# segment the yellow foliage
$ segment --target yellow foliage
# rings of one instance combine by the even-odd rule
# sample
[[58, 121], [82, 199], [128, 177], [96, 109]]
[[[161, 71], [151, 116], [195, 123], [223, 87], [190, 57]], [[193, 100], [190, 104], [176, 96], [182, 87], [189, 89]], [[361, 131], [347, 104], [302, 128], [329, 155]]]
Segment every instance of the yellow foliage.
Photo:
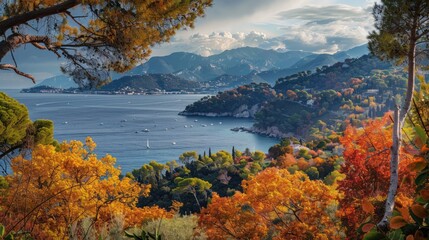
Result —
[[[151, 187], [147, 185], [141, 185], [128, 178], [119, 178], [120, 170], [114, 167], [115, 159], [109, 155], [98, 159], [96, 155], [92, 153], [96, 146], [92, 139], [88, 137], [85, 145], [78, 141], [63, 142], [58, 149], [50, 145], [39, 145], [34, 148], [31, 160], [18, 157], [12, 160], [11, 166], [14, 173], [6, 177], [9, 187], [0, 196], [0, 220], [5, 224], [8, 231], [16, 231], [20, 230], [27, 231], [33, 236], [39, 239], [68, 238], [71, 226], [81, 223], [85, 219], [90, 219], [95, 227], [101, 227], [103, 223], [108, 222], [117, 215], [125, 215], [125, 227], [140, 225], [147, 220], [173, 216], [169, 213], [162, 209], [156, 207], [136, 208], [135, 204], [139, 196], [148, 196]], [[76, 236], [80, 233], [72, 233]]]
[[311, 181], [305, 174], [298, 172], [291, 175], [286, 169], [268, 168], [251, 179], [242, 181], [243, 193], [237, 192], [233, 197], [220, 197], [215, 194], [207, 208], [202, 211], [198, 224], [205, 229], [209, 239], [227, 239], [231, 238], [238, 239], [262, 239], [269, 234], [273, 234], [273, 239], [339, 239], [339, 224], [335, 219], [335, 206], [338, 195], [336, 191], [319, 181]]

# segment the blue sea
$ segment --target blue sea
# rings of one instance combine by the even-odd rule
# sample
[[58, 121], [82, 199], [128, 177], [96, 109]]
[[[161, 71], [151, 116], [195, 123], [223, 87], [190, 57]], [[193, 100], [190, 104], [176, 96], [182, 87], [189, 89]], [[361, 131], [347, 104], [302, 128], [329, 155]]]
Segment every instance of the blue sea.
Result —
[[96, 153], [100, 156], [110, 154], [117, 159], [117, 166], [121, 167], [123, 173], [129, 172], [152, 160], [164, 163], [174, 159], [178, 160], [179, 155], [186, 151], [196, 151], [201, 154], [211, 148], [213, 153], [219, 150], [231, 151], [232, 147], [243, 151], [248, 147], [251, 151], [258, 150], [267, 152], [270, 146], [276, 144], [279, 140], [244, 132], [232, 132], [231, 128], [244, 126], [249, 128], [253, 121], [245, 119], [196, 117], [177, 115], [188, 105], [200, 99], [206, 95], [101, 95], [21, 93], [17, 90], [3, 90], [8, 94], [27, 106], [32, 120], [41, 119], [50, 119], [54, 121], [55, 127], [55, 138], [60, 141], [69, 140], [84, 140], [87, 136], [91, 136], [97, 144]]

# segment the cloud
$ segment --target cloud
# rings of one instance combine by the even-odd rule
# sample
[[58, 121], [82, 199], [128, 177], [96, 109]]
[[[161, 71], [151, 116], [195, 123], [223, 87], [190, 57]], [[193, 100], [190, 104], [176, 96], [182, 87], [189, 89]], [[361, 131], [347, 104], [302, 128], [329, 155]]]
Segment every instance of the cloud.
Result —
[[371, 13], [371, 8], [355, 7], [347, 5], [330, 5], [328, 6], [307, 6], [299, 8], [283, 11], [277, 14], [277, 17], [284, 19], [297, 19], [307, 21], [326, 21], [324, 23], [328, 23], [331, 21], [339, 20], [348, 21], [361, 21], [367, 19], [369, 14]]
[[190, 36], [190, 37], [182, 39], [177, 39], [168, 45], [163, 45], [162, 47], [164, 51], [168, 51], [168, 48], [177, 49], [182, 49], [180, 50], [196, 53], [205, 56], [216, 54], [230, 49], [248, 46], [251, 47], [258, 47], [266, 49], [277, 49], [285, 47], [281, 39], [270, 38], [263, 32], [252, 31], [247, 33], [241, 32], [214, 32], [207, 34], [198, 33]]
[[288, 50], [303, 50], [317, 52], [323, 52], [332, 53], [339, 50], [346, 50], [355, 46], [365, 43], [367, 39], [368, 32], [373, 29], [373, 20], [370, 7], [358, 7], [346, 5], [331, 5], [327, 6], [309, 6], [283, 11], [277, 14], [277, 18], [284, 23], [282, 28], [285, 33], [281, 37]]
[[[366, 43], [368, 32], [373, 30], [373, 19], [369, 5], [366, 0], [354, 1], [354, 5], [335, 4], [325, 5], [317, 5], [306, 6], [306, 1], [272, 1], [240, 0], [234, 1], [220, 0], [215, 2], [213, 8], [207, 11], [207, 15], [195, 30], [179, 34], [170, 44], [164, 44], [155, 50], [156, 55], [167, 55], [175, 49], [196, 53], [206, 56], [218, 53], [228, 49], [247, 46], [268, 49], [276, 49], [299, 50], [323, 53], [333, 53], [337, 51], [344, 50]], [[326, 1], [322, 0], [321, 4], [326, 4]], [[264, 19], [257, 16], [264, 16]]]

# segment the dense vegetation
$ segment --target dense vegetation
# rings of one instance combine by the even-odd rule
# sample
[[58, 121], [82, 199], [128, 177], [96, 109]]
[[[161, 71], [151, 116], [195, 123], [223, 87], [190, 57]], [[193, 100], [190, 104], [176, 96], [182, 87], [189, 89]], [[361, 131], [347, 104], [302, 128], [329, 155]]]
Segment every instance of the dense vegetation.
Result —
[[[64, 142], [59, 145], [48, 140], [32, 148], [32, 156], [17, 155], [11, 162], [13, 173], [1, 178], [1, 223], [6, 227], [5, 235], [12, 234], [16, 237], [32, 236], [38, 238], [84, 238], [107, 237], [122, 238], [143, 232], [148, 236], [159, 234], [168, 239], [189, 239], [190, 235], [198, 239], [213, 239], [244, 238], [301, 239], [306, 236], [315, 239], [342, 239], [346, 236], [356, 238], [384, 235], [371, 229], [380, 218], [389, 177], [388, 165], [384, 164], [389, 153], [391, 121], [388, 114], [382, 118], [363, 122], [363, 129], [349, 125], [343, 135], [333, 134], [317, 143], [289, 138], [270, 148], [269, 153], [232, 150], [213, 153], [209, 149], [207, 153], [185, 152], [175, 160], [163, 164], [153, 161], [121, 177], [114, 165], [115, 159], [108, 155], [99, 159], [94, 153], [95, 144], [89, 137], [84, 144], [78, 141]], [[428, 151], [427, 143], [428, 137], [423, 129], [427, 124], [427, 85], [422, 83], [422, 92], [415, 96], [420, 100], [412, 112], [420, 112], [420, 117], [413, 115], [407, 129], [411, 141], [406, 142], [403, 147], [400, 167], [402, 183], [399, 190], [396, 221], [390, 225], [394, 230], [388, 236], [409, 234], [413, 232], [426, 236], [426, 232], [416, 230], [424, 224], [427, 211], [423, 201], [427, 201], [426, 190]], [[414, 203], [414, 184], [421, 185], [418, 189], [421, 199]], [[326, 141], [338, 144], [329, 146]]]
[[194, 114], [192, 113], [214, 113], [218, 114], [227, 113], [233, 113], [238, 110], [243, 106], [246, 106], [246, 108], [251, 108], [256, 105], [262, 105], [270, 101], [274, 100], [277, 96], [275, 91], [271, 88], [269, 84], [265, 83], [261, 83], [257, 84], [253, 83], [252, 84], [246, 85], [241, 86], [235, 89], [218, 93], [216, 96], [207, 96], [196, 102], [192, 104], [187, 106], [184, 113]]
[[157, 90], [172, 91], [193, 91], [200, 88], [200, 84], [197, 82], [185, 80], [170, 74], [148, 74], [144, 75], [139, 75], [127, 76], [120, 79], [114, 81], [100, 88], [100, 90], [111, 91], [141, 92], [145, 92]]
[[383, 116], [385, 112], [393, 109], [395, 101], [403, 95], [406, 89], [406, 75], [400, 69], [369, 55], [356, 59], [351, 59], [320, 69], [315, 74], [308, 71], [292, 75], [278, 80], [276, 85], [272, 87], [264, 83], [244, 85], [234, 89], [218, 93], [216, 96], [206, 97], [190, 105], [183, 112], [187, 114], [213, 113], [241, 117], [244, 105], [246, 110], [256, 106], [253, 113], [245, 116], [256, 118], [253, 131], [277, 137], [283, 137], [289, 133], [311, 141], [318, 139], [322, 136], [327, 137], [333, 132], [344, 131], [347, 121], [358, 127], [363, 119]]

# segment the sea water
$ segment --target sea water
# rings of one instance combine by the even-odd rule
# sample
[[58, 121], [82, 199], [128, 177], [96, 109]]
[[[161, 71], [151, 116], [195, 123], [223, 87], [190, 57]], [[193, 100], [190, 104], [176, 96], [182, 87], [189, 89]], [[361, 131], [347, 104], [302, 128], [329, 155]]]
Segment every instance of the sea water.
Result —
[[220, 150], [225, 150], [231, 152], [233, 146], [238, 150], [244, 151], [248, 147], [251, 151], [258, 150], [267, 152], [270, 146], [276, 144], [278, 140], [245, 132], [236, 132], [229, 130], [235, 127], [251, 127], [252, 121], [248, 119], [196, 117], [192, 116], [179, 116], [179, 112], [184, 110], [186, 106], [205, 96], [196, 94], [192, 95], [120, 95], [64, 94], [21, 93], [17, 90], [3, 90], [9, 95], [27, 106], [32, 120], [41, 119], [49, 119], [54, 121], [55, 127], [55, 138], [60, 141], [71, 140], [77, 140], [84, 141], [87, 136], [91, 136], [97, 145], [96, 154], [102, 156], [108, 153], [117, 158], [117, 166], [122, 168], [122, 173], [129, 172], [153, 160], [164, 163], [178, 158], [184, 151], [196, 151], [200, 154], [207, 153], [210, 147], [213, 153]]

